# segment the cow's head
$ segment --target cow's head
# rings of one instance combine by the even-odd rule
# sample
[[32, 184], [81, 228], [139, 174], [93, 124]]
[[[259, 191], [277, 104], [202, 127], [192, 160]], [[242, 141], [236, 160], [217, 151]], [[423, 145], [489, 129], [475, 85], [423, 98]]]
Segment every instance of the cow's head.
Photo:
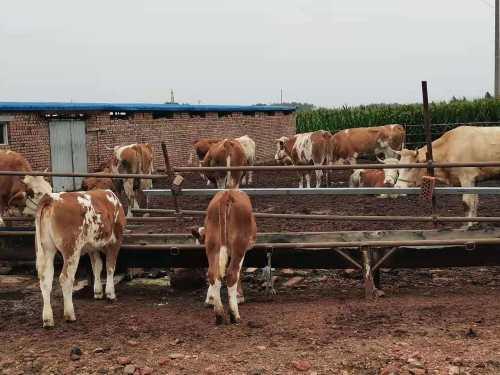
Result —
[[[423, 174], [425, 173], [425, 169], [417, 168], [398, 168], [399, 175], [398, 179], [395, 185], [396, 188], [406, 188], [420, 186]], [[417, 163], [425, 160], [418, 160], [421, 158], [425, 158], [425, 153], [418, 150], [413, 150], [403, 149], [397, 153], [401, 155], [399, 162], [400, 164]]]
[[205, 235], [206, 231], [204, 227], [192, 227], [191, 229], [191, 233], [195, 239], [197, 244], [204, 244], [205, 242]]
[[25, 187], [24, 191], [17, 192], [11, 200], [14, 200], [11, 205], [16, 206], [16, 194], [19, 200], [19, 193], [24, 194], [25, 208], [24, 206], [23, 213], [24, 215], [35, 216], [38, 206], [42, 198], [47, 194], [52, 194], [52, 188], [50, 184], [41, 176], [25, 176], [22, 182]]
[[[396, 183], [399, 175], [399, 169], [394, 168], [396, 169], [383, 169], [384, 171], [384, 185], [389, 187], [393, 187]], [[378, 161], [384, 164], [390, 164], [390, 165], [399, 163], [399, 160], [395, 158], [390, 158], [380, 159], [378, 156], [377, 159]]]
[[289, 138], [284, 136], [276, 140], [276, 143], [277, 147], [275, 157], [276, 162], [279, 164], [287, 164], [290, 157], [287, 152], [285, 147], [285, 143], [289, 140]]

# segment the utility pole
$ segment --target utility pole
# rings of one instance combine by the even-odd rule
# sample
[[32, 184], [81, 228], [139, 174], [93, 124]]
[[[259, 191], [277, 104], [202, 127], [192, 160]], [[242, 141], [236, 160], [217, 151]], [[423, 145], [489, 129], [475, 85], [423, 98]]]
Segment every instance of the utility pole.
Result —
[[500, 0], [495, 0], [495, 47], [494, 45], [495, 51], [495, 83], [494, 87], [495, 91], [495, 97], [498, 101], [500, 98], [500, 44], [499, 46], [500, 40], [500, 26], [499, 22], [500, 4], [499, 6]]
[[174, 92], [172, 88], [171, 91], [171, 103], [174, 103], [175, 102], [174, 97]]
[[[283, 104], [283, 90], [281, 87], [280, 92], [280, 104]], [[500, 0], [496, 0], [498, 1]]]

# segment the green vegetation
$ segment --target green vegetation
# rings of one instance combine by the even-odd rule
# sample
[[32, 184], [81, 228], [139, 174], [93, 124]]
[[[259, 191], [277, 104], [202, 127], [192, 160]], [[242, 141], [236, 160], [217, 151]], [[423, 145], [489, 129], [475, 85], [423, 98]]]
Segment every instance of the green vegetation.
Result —
[[[308, 132], [322, 129], [334, 132], [340, 130], [349, 128], [380, 125], [397, 123], [402, 124], [423, 124], [422, 104], [374, 104], [354, 107], [345, 106], [340, 108], [328, 109], [322, 108], [297, 112], [297, 132]], [[493, 100], [488, 92], [484, 99], [467, 100], [454, 98], [448, 102], [435, 102], [430, 105], [432, 124], [449, 123], [500, 121], [500, 101]]]

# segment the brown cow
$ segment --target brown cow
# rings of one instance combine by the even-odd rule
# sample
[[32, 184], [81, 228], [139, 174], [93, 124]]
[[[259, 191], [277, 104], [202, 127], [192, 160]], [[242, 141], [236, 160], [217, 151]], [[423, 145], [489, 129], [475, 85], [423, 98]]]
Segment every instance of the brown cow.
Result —
[[[112, 168], [113, 173], [118, 174], [152, 174], [154, 169], [153, 156], [153, 150], [151, 145], [147, 143], [145, 144], [134, 144], [123, 146], [116, 146], [114, 149]], [[136, 195], [138, 188], [140, 191], [152, 188], [152, 180], [148, 179], [140, 179], [138, 186], [134, 183], [134, 179], [127, 179], [123, 180], [119, 180], [117, 184], [117, 190], [120, 191], [123, 186], [127, 199], [127, 216], [132, 217], [132, 209], [139, 208], [138, 199]]]
[[59, 279], [62, 290], [64, 302], [64, 318], [68, 321], [76, 321], [72, 298], [72, 292], [75, 275], [81, 255], [88, 253], [90, 257], [94, 276], [94, 298], [103, 299], [103, 291], [100, 277], [103, 266], [100, 251], [106, 255], [106, 270], [107, 278], [105, 292], [107, 298], [111, 300], [116, 299], [113, 279], [116, 261], [122, 240], [122, 235], [125, 224], [125, 215], [121, 204], [115, 194], [110, 190], [96, 190], [88, 192], [55, 193], [46, 195], [41, 201], [36, 216], [36, 263], [43, 300], [43, 327], [50, 327], [54, 325], [53, 315], [50, 299], [53, 281], [54, 267], [54, 258], [57, 252], [61, 253], [64, 263]]
[[[200, 166], [207, 167], [214, 167], [247, 166], [248, 164], [246, 156], [243, 148], [239, 142], [235, 140], [225, 139], [213, 145], [212, 145], [202, 161]], [[218, 189], [231, 188], [238, 188], [242, 177], [244, 175], [244, 171], [220, 171], [213, 173]]]
[[[291, 162], [294, 165], [307, 165], [311, 164], [315, 165], [332, 164], [331, 154], [331, 132], [321, 130], [320, 131], [298, 134], [292, 137], [282, 137], [276, 140], [277, 144], [277, 149], [275, 159], [279, 164], [287, 164]], [[310, 188], [310, 171], [299, 171], [299, 188], [303, 188], [303, 181], [305, 176], [307, 188]], [[322, 170], [316, 170], [316, 188], [320, 187], [323, 174]], [[328, 173], [327, 176], [327, 186], [328, 184]]]
[[209, 286], [206, 303], [213, 303], [216, 317], [216, 324], [222, 324], [224, 320], [224, 310], [220, 295], [220, 290], [223, 279], [225, 276], [228, 290], [230, 319], [232, 323], [238, 323], [240, 319], [238, 308], [238, 299], [237, 292], [241, 269], [246, 251], [252, 247], [256, 239], [257, 228], [250, 199], [246, 193], [236, 190], [226, 190], [215, 195], [208, 206], [204, 227], [192, 231], [194, 235], [201, 243], [205, 244], [209, 267], [208, 272]]
[[[97, 190], [107, 190], [107, 189], [111, 190], [115, 193], [117, 193], [114, 183], [112, 178], [107, 178], [87, 177], [82, 180], [82, 191]], [[97, 173], [102, 174], [113, 174], [112, 165], [114, 161], [113, 157], [106, 162], [100, 165]]]
[[[247, 166], [252, 166], [255, 164], [256, 156], [256, 149], [255, 142], [247, 135], [246, 135], [233, 139], [240, 143], [244, 151], [247, 161]], [[193, 147], [195, 151], [201, 166], [201, 161], [204, 159], [211, 146], [223, 140], [210, 139], [206, 138], [193, 142]], [[246, 185], [247, 181], [247, 174], [248, 176], [248, 184], [252, 184], [253, 180], [253, 171], [248, 171], [247, 173], [243, 174], [242, 181], [241, 180], [242, 185]], [[207, 180], [207, 186], [211, 182], [216, 184], [216, 180], [213, 174], [205, 174], [201, 173], [200, 175], [202, 179]], [[191, 153], [189, 161], [189, 165], [193, 163], [193, 157]]]
[[335, 133], [332, 138], [332, 145], [333, 159], [335, 163], [340, 164], [345, 163], [356, 164], [357, 158], [361, 155], [375, 156], [379, 154], [384, 154], [385, 158], [395, 158], [398, 156], [393, 150], [401, 150], [404, 144], [406, 134], [404, 127], [398, 124], [388, 125], [376, 127], [358, 128], [347, 129]]
[[[24, 215], [35, 216], [36, 211], [38, 204], [44, 195], [52, 192], [52, 188], [48, 182], [41, 176], [14, 176], [0, 175], [0, 225], [5, 226], [2, 216], [10, 209], [17, 209]], [[0, 151], [0, 170], [9, 171], [29, 172], [33, 170], [24, 156], [16, 152], [10, 151]]]
[[[398, 177], [398, 169], [355, 169], [351, 175], [349, 181], [349, 187], [394, 187]], [[394, 158], [390, 158], [382, 160], [378, 158], [376, 159], [385, 164], [398, 164], [399, 160]], [[385, 198], [389, 197], [394, 198], [398, 197], [398, 195], [381, 194], [380, 197]]]

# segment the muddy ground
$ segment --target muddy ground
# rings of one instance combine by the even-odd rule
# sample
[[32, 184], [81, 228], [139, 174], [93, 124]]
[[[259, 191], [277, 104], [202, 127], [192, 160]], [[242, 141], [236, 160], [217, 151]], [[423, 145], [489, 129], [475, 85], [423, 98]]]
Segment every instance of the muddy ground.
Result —
[[[62, 299], [59, 286], [54, 286], [53, 299], [56, 327], [50, 330], [41, 329], [41, 296], [34, 277], [29, 274], [0, 276], [0, 373], [11, 374], [53, 373], [94, 374], [148, 373], [169, 374], [392, 374], [500, 374], [500, 267], [437, 270], [382, 270], [382, 280], [385, 296], [375, 301], [365, 301], [359, 273], [352, 271], [312, 270], [277, 270], [276, 286], [278, 294], [271, 299], [265, 295], [259, 270], [244, 274], [247, 302], [240, 306], [242, 324], [215, 326], [213, 313], [203, 306], [204, 289], [179, 291], [169, 288], [167, 278], [124, 281], [117, 286], [118, 300], [114, 303], [93, 300], [91, 290], [87, 288], [74, 294], [77, 323], [65, 323], [62, 318]], [[257, 212], [288, 212], [375, 215], [427, 215], [430, 207], [416, 196], [384, 201], [370, 197], [303, 196], [299, 197], [257, 197], [252, 199]], [[319, 231], [412, 228], [432, 228], [432, 224], [393, 224], [378, 222], [371, 223], [286, 221], [266, 219], [258, 221], [259, 231]], [[296, 186], [296, 176], [265, 173], [257, 176], [259, 186]], [[447, 197], [439, 200], [439, 214], [462, 215], [461, 197]], [[485, 196], [480, 203], [480, 215], [500, 216], [499, 199]], [[205, 209], [208, 202], [206, 198], [181, 197], [181, 207], [188, 209]], [[186, 227], [202, 219], [156, 226], [157, 230], [186, 232]], [[172, 208], [170, 198], [150, 202], [156, 207]], [[202, 186], [195, 175], [186, 181], [186, 187]], [[336, 186], [347, 179], [346, 173], [336, 173]]]

